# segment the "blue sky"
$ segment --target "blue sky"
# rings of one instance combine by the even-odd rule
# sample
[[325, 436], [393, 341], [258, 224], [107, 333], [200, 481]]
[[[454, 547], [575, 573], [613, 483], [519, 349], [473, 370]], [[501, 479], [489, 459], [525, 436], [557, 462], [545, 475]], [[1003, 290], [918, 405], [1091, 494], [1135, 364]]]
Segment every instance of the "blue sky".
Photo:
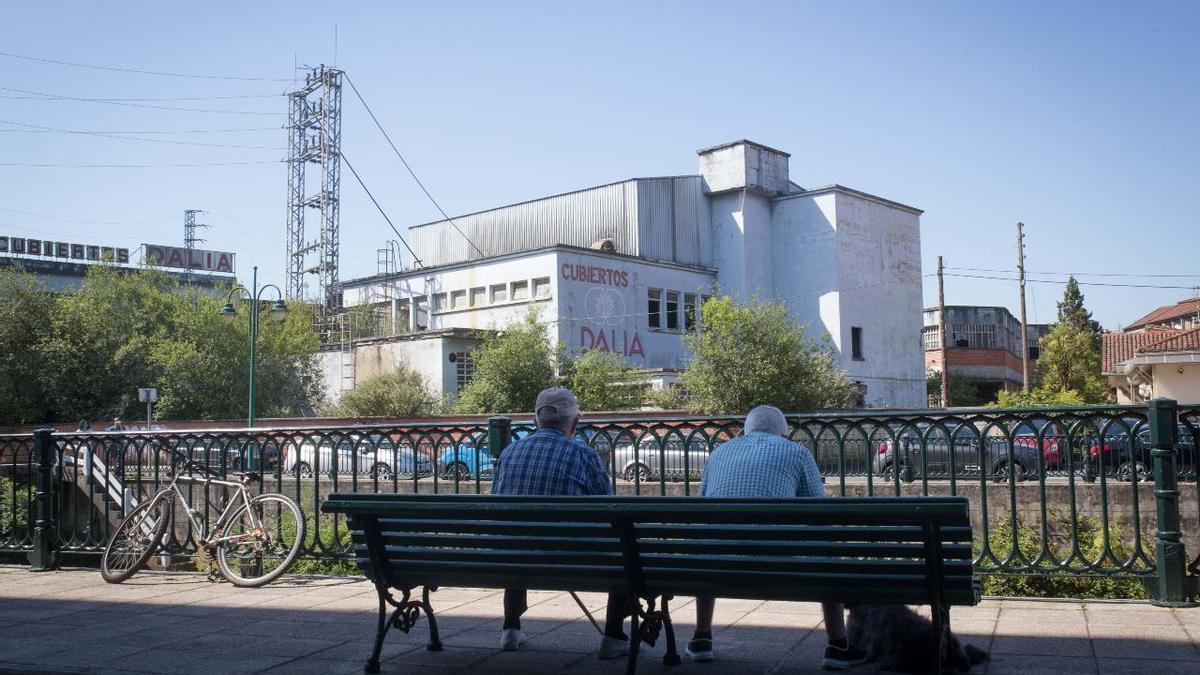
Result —
[[[939, 253], [951, 268], [1013, 269], [1016, 221], [1027, 224], [1027, 270], [1039, 273], [1197, 275], [1189, 278], [1082, 276], [1084, 282], [1184, 287], [1178, 289], [1083, 286], [1089, 305], [1106, 328], [1124, 325], [1156, 306], [1191, 296], [1200, 276], [1196, 261], [1200, 91], [1200, 5], [1193, 3], [690, 2], [632, 3], [310, 3], [6, 3], [0, 51], [43, 58], [146, 70], [269, 78], [293, 78], [293, 64], [335, 63], [333, 25], [337, 23], [337, 66], [347, 71], [433, 194], [452, 215], [635, 176], [696, 173], [695, 149], [744, 136], [790, 152], [793, 179], [805, 187], [839, 183], [922, 208], [923, 269], [932, 274]], [[0, 132], [0, 163], [109, 164], [267, 163], [251, 165], [133, 169], [0, 166], [0, 232], [130, 246], [178, 241], [184, 208], [206, 209], [210, 247], [238, 252], [241, 276], [258, 263], [262, 280], [282, 283], [286, 193], [282, 123], [288, 82], [166, 77], [71, 67], [0, 57], [0, 129], [31, 129], [10, 123], [88, 131], [256, 130], [128, 136], [193, 143], [264, 146], [258, 149], [131, 141], [76, 134]], [[343, 149], [401, 229], [438, 217], [348, 91], [343, 114]], [[392, 233], [345, 170], [341, 224], [343, 278], [375, 272], [376, 250]], [[1016, 283], [953, 276], [947, 279], [947, 303], [1016, 306]], [[144, 105], [267, 114], [221, 114], [54, 100], [14, 90], [87, 98], [197, 97], [203, 100], [128, 102]], [[1030, 283], [1030, 320], [1052, 321], [1061, 284]], [[927, 305], [937, 301], [932, 277], [924, 286]], [[984, 277], [1010, 273], [957, 271]]]

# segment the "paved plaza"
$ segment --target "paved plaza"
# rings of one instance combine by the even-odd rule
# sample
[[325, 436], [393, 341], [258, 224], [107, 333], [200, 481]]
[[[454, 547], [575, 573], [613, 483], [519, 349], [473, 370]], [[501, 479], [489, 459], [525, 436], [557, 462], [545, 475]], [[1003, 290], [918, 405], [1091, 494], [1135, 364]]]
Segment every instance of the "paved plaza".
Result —
[[[360, 579], [290, 577], [262, 589], [240, 589], [193, 574], [142, 573], [122, 585], [106, 585], [94, 569], [33, 573], [17, 567], [0, 567], [0, 673], [330, 673], [360, 673], [372, 645], [377, 601], [373, 586]], [[991, 652], [993, 661], [977, 673], [1195, 673], [1200, 666], [1200, 609], [1170, 610], [1135, 602], [1024, 601], [991, 599], [974, 608], [952, 611], [955, 634]], [[383, 673], [622, 673], [625, 663], [596, 660], [597, 633], [568, 594], [532, 592], [524, 626], [531, 640], [521, 652], [498, 651], [501, 605], [498, 591], [448, 588], [432, 594], [445, 649], [434, 654], [424, 649], [427, 632], [424, 620], [408, 635], [393, 631], [385, 642]], [[718, 602], [715, 626], [716, 663], [663, 667], [663, 642], [643, 651], [638, 673], [685, 675], [697, 673], [817, 673], [825, 640], [817, 605], [733, 600]], [[694, 610], [688, 597], [673, 605], [680, 642], [690, 637]], [[595, 616], [603, 615], [603, 596], [585, 593], [582, 597]], [[852, 672], [874, 672], [870, 665]]]

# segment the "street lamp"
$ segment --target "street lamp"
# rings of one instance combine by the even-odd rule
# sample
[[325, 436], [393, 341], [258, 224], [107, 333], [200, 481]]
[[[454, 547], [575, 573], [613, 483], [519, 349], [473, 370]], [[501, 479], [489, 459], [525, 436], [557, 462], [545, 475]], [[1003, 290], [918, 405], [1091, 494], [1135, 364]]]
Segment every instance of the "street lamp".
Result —
[[235, 300], [247, 300], [251, 305], [249, 313], [249, 381], [248, 404], [248, 427], [253, 427], [254, 417], [256, 354], [256, 345], [259, 323], [259, 317], [262, 307], [262, 293], [268, 289], [274, 289], [278, 297], [271, 305], [269, 309], [273, 318], [280, 322], [285, 319], [288, 310], [283, 298], [282, 290], [270, 283], [260, 289], [257, 285], [257, 266], [253, 267], [252, 288], [248, 289], [239, 284], [230, 290], [226, 303], [217, 313], [230, 324], [238, 314], [234, 304]]

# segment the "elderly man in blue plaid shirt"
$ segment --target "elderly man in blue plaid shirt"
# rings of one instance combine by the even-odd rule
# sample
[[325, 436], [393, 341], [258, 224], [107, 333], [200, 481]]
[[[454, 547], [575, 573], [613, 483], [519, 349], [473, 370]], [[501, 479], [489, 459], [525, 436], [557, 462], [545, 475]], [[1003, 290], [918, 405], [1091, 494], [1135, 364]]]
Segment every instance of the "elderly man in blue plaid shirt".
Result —
[[[746, 417], [742, 436], [728, 441], [712, 452], [704, 467], [700, 492], [701, 497], [741, 497], [758, 498], [825, 497], [825, 491], [813, 455], [809, 449], [787, 438], [788, 426], [783, 413], [777, 408], [765, 405], [754, 408]], [[843, 606], [839, 603], [821, 603], [829, 642], [822, 662], [826, 669], [846, 669], [866, 662], [868, 656], [865, 650], [849, 645], [846, 635]], [[709, 661], [713, 660], [712, 627], [715, 599], [711, 597], [701, 597], [696, 599], [697, 615], [695, 634], [684, 651], [693, 661]]]
[[[570, 390], [556, 387], [540, 391], [535, 404], [536, 432], [514, 443], [502, 451], [492, 486], [492, 494], [537, 496], [554, 495], [609, 495], [613, 493], [610, 478], [596, 450], [583, 443], [573, 440], [580, 418], [577, 400]], [[601, 642], [599, 655], [601, 659], [615, 659], [628, 655], [629, 643], [623, 631], [623, 621], [629, 610], [629, 598], [623, 594], [609, 594], [605, 630]], [[523, 589], [506, 589], [504, 595], [504, 622], [500, 641], [502, 650], [515, 651], [526, 642], [526, 636], [521, 630], [521, 617], [527, 609], [527, 591]]]

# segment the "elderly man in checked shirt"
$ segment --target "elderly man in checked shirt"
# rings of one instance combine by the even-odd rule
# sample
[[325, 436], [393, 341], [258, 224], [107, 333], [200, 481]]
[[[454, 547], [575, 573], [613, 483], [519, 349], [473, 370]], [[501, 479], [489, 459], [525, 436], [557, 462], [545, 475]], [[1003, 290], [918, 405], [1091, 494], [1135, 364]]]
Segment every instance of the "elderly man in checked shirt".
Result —
[[[810, 450], [786, 437], [788, 430], [786, 419], [780, 409], [770, 406], [759, 406], [750, 411], [744, 423], [743, 436], [728, 441], [712, 452], [704, 466], [700, 496], [705, 497], [825, 497], [825, 492], [817, 466]], [[822, 603], [828, 641], [823, 661], [824, 668], [841, 670], [867, 662], [866, 651], [849, 644], [846, 635], [843, 606], [839, 603]], [[712, 627], [715, 598], [701, 597], [696, 599], [697, 615], [695, 634], [685, 648], [685, 652], [693, 661], [709, 661], [713, 660]]]
[[[492, 487], [492, 494], [517, 495], [612, 495], [610, 478], [597, 452], [592, 448], [573, 439], [580, 417], [577, 400], [570, 390], [556, 387], [540, 391], [535, 404], [535, 419], [537, 431], [502, 450]], [[622, 629], [630, 600], [623, 594], [609, 594], [605, 629], [598, 656], [602, 659], [616, 659], [628, 655], [629, 643]], [[526, 642], [526, 636], [521, 630], [521, 617], [527, 609], [527, 593], [525, 589], [506, 589], [504, 595], [504, 622], [500, 641], [502, 651], [515, 651]]]

